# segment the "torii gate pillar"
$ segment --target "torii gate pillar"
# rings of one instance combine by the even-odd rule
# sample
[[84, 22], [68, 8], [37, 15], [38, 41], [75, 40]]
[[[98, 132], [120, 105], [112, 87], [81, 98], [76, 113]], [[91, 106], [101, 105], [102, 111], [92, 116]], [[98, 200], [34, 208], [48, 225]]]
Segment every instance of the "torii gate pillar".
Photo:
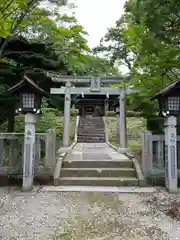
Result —
[[120, 140], [120, 144], [121, 148], [127, 148], [128, 146], [127, 141], [127, 137], [126, 120], [126, 116], [125, 99], [125, 89], [123, 86], [121, 89], [121, 93], [119, 99], [119, 115], [120, 113], [119, 119], [120, 123], [119, 121], [119, 130]]
[[69, 135], [70, 123], [70, 119], [71, 103], [71, 84], [69, 80], [68, 82], [66, 82], [65, 96], [64, 100], [65, 98], [64, 105], [64, 125], [63, 142], [63, 146], [65, 147], [69, 147]]

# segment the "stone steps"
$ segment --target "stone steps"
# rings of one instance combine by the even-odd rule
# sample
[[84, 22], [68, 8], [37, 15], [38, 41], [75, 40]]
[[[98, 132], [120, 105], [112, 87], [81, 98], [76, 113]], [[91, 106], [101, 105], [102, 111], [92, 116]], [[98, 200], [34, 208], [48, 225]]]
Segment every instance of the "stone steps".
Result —
[[100, 128], [96, 129], [92, 128], [80, 128], [79, 127], [78, 132], [96, 132], [94, 133], [99, 132], [103, 132], [106, 130], [104, 128]]
[[78, 137], [77, 141], [79, 142], [92, 143], [96, 143], [100, 142], [102, 143], [106, 141], [106, 137], [105, 132], [104, 123], [101, 117], [81, 117], [79, 123], [77, 135]]
[[77, 133], [80, 135], [78, 136], [88, 136], [86, 135], [91, 136], [104, 136], [105, 133], [103, 132], [84, 132], [86, 133], [82, 132]]
[[64, 178], [60, 178], [59, 184], [61, 185], [68, 186], [138, 186], [139, 182], [137, 178], [133, 177], [62, 177]]
[[66, 157], [62, 163], [60, 174], [60, 177], [56, 184], [67, 186], [118, 186], [138, 186], [139, 182], [136, 171], [134, 167], [133, 161], [126, 156], [122, 154], [118, 153], [113, 149], [112, 149], [106, 144], [97, 143], [93, 144], [89, 143], [77, 143], [76, 147], [71, 152], [66, 155]]
[[91, 139], [93, 138], [89, 139], [83, 138], [78, 138], [77, 142], [80, 143], [105, 143], [105, 139], [104, 138], [102, 139], [98, 139], [100, 138], [96, 139]]
[[91, 134], [93, 135], [87, 134], [85, 135], [78, 135], [78, 137], [77, 142], [92, 143], [97, 143], [99, 142], [104, 143], [106, 142], [105, 135], [106, 134], [102, 135], [97, 135]]
[[63, 168], [61, 171], [61, 176], [62, 178], [67, 177], [136, 177], [136, 172], [134, 168]]
[[98, 160], [100, 159], [94, 160], [89, 159], [87, 160], [67, 160], [69, 161], [65, 160], [63, 161], [62, 166], [64, 168], [97, 168], [95, 169], [104, 168], [123, 168], [133, 168], [133, 164], [132, 160], [128, 159], [129, 160]]

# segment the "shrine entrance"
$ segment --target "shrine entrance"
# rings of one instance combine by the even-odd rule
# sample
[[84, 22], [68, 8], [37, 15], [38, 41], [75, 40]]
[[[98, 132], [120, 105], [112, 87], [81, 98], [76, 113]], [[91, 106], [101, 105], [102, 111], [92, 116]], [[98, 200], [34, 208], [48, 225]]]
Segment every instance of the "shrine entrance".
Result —
[[[112, 95], [117, 98], [119, 102], [119, 121], [120, 125], [119, 129], [120, 143], [122, 148], [127, 148], [127, 136], [126, 125], [125, 102], [125, 96], [126, 92], [124, 84], [120, 87], [105, 87], [109, 84], [118, 84], [124, 81], [129, 81], [129, 78], [113, 77], [97, 77], [65, 76], [59, 75], [56, 73], [48, 73], [47, 75], [51, 78], [53, 82], [60, 83], [65, 83], [65, 87], [59, 87], [51, 88], [51, 94], [63, 95], [65, 96], [64, 109], [64, 126], [63, 143], [64, 147], [69, 147], [69, 127], [70, 123], [71, 101], [71, 96], [75, 95], [76, 97], [81, 96], [79, 100], [76, 104], [76, 107], [80, 106], [79, 111], [81, 116], [89, 115], [93, 116], [104, 116], [106, 111], [105, 109], [109, 100]], [[87, 84], [87, 87], [76, 87], [77, 82], [79, 86], [79, 84]], [[92, 100], [92, 95], [94, 97]]]
[[92, 116], [91, 115], [93, 116], [95, 111], [93, 106], [88, 106], [90, 105], [86, 106], [82, 106], [84, 107], [83, 112], [84, 110], [84, 116], [90, 116], [88, 115]]
[[[76, 99], [75, 109], [76, 107], [79, 111], [79, 115], [85, 117], [86, 115], [90, 116], [91, 115], [95, 117], [100, 117], [105, 116], [106, 107], [107, 99], [106, 95], [98, 95], [98, 92], [97, 95], [85, 95], [83, 98], [81, 95], [76, 98], [77, 100]], [[111, 97], [109, 97], [108, 101], [110, 104], [111, 100]]]

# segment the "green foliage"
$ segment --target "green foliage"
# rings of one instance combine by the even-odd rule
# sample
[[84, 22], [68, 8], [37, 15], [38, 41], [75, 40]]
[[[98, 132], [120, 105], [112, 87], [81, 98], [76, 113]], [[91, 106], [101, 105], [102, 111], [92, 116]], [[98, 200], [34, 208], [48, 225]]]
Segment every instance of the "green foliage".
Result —
[[70, 116], [77, 116], [79, 112], [79, 110], [77, 109], [72, 109], [70, 114], [72, 115]]
[[158, 109], [158, 103], [150, 101], [150, 97], [154, 95], [167, 84], [176, 80], [179, 76], [179, 72], [180, 64], [179, 59], [180, 43], [180, 1], [176, 0], [169, 1], [159, 0], [161, 1], [151, 0], [128, 0], [125, 5], [125, 10], [123, 14], [116, 23], [115, 27], [110, 28], [102, 40], [100, 45], [94, 50], [97, 52], [103, 52], [107, 54], [113, 62], [120, 65], [124, 65], [129, 68], [130, 74], [133, 80], [132, 83], [135, 87], [136, 93], [130, 94], [130, 104], [128, 104], [130, 110], [142, 112], [144, 117], [148, 119], [153, 118], [157, 115]]
[[[37, 116], [36, 128], [36, 132], [40, 133], [44, 133], [45, 132], [49, 129], [56, 129], [56, 133], [58, 137], [62, 137], [63, 131], [63, 119], [59, 117], [56, 116], [56, 111], [53, 110], [55, 109], [44, 109], [44, 114], [40, 116]], [[21, 133], [25, 132], [24, 131], [24, 116], [22, 115], [18, 115], [15, 119], [15, 127], [14, 132]], [[4, 122], [0, 127], [0, 132], [6, 132], [8, 122]]]
[[[60, 7], [64, 5], [69, 9], [69, 0], [47, 0], [51, 3], [49, 9], [46, 8], [47, 5], [43, 5], [44, 0], [20, 0], [16, 1], [8, 0], [2, 0], [0, 4], [0, 23], [3, 22], [0, 26], [0, 88], [4, 91], [11, 86], [15, 84], [26, 74], [42, 88], [48, 92], [52, 85], [51, 79], [46, 77], [46, 71], [56, 71], [66, 75], [120, 75], [118, 70], [111, 61], [92, 55], [92, 51], [88, 47], [86, 38], [87, 33], [78, 22], [75, 17], [62, 14]], [[9, 118], [9, 126], [13, 125], [12, 117], [10, 113], [14, 110], [14, 106], [15, 100], [11, 99], [7, 105], [7, 100], [1, 99], [0, 100], [4, 105], [0, 104], [3, 117], [0, 117], [0, 122], [4, 122], [4, 118]], [[48, 100], [46, 108], [55, 107], [63, 111], [64, 105], [64, 99], [57, 96]]]
[[[46, 2], [43, 0], [15, 0], [17, 1], [9, 0], [1, 0], [0, 3], [0, 36], [3, 37], [7, 37], [11, 36], [11, 37], [15, 34], [26, 25], [26, 22], [28, 18], [31, 14], [34, 9], [41, 3]], [[54, 1], [55, 0], [49, 0], [45, 3], [48, 4], [55, 5], [59, 7], [67, 4], [67, 0], [58, 0]]]
[[48, 108], [43, 108], [42, 113], [45, 114], [52, 114], [58, 116], [59, 110], [56, 108], [50, 108], [46, 107]]
[[[146, 131], [146, 121], [144, 118], [138, 117], [127, 117], [127, 128], [128, 146], [132, 149], [136, 148], [140, 149], [141, 145], [141, 131], [142, 133], [145, 129]], [[116, 118], [115, 116], [110, 117], [110, 116], [106, 118], [106, 122], [107, 124], [109, 141], [114, 144], [114, 145], [119, 146], [119, 140], [120, 138], [118, 134], [117, 136], [117, 127]]]

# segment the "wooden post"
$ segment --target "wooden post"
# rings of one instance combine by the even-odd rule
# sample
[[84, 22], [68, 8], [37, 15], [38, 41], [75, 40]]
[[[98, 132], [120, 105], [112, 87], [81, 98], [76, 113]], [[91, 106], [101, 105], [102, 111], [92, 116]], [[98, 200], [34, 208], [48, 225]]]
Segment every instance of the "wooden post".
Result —
[[152, 150], [152, 133], [149, 131], [144, 131], [142, 135], [142, 166], [143, 172], [145, 176], [146, 177], [150, 176], [152, 169], [152, 162], [153, 158], [152, 153], [153, 155]]
[[64, 106], [64, 127], [63, 142], [63, 146], [65, 147], [69, 147], [69, 134], [70, 120], [70, 116], [71, 100], [71, 83], [69, 82], [67, 82], [66, 85], [65, 97]]
[[52, 173], [53, 173], [56, 163], [56, 135], [55, 130], [51, 129], [50, 128], [47, 132], [45, 145], [45, 167], [49, 168], [50, 170], [51, 168]]

